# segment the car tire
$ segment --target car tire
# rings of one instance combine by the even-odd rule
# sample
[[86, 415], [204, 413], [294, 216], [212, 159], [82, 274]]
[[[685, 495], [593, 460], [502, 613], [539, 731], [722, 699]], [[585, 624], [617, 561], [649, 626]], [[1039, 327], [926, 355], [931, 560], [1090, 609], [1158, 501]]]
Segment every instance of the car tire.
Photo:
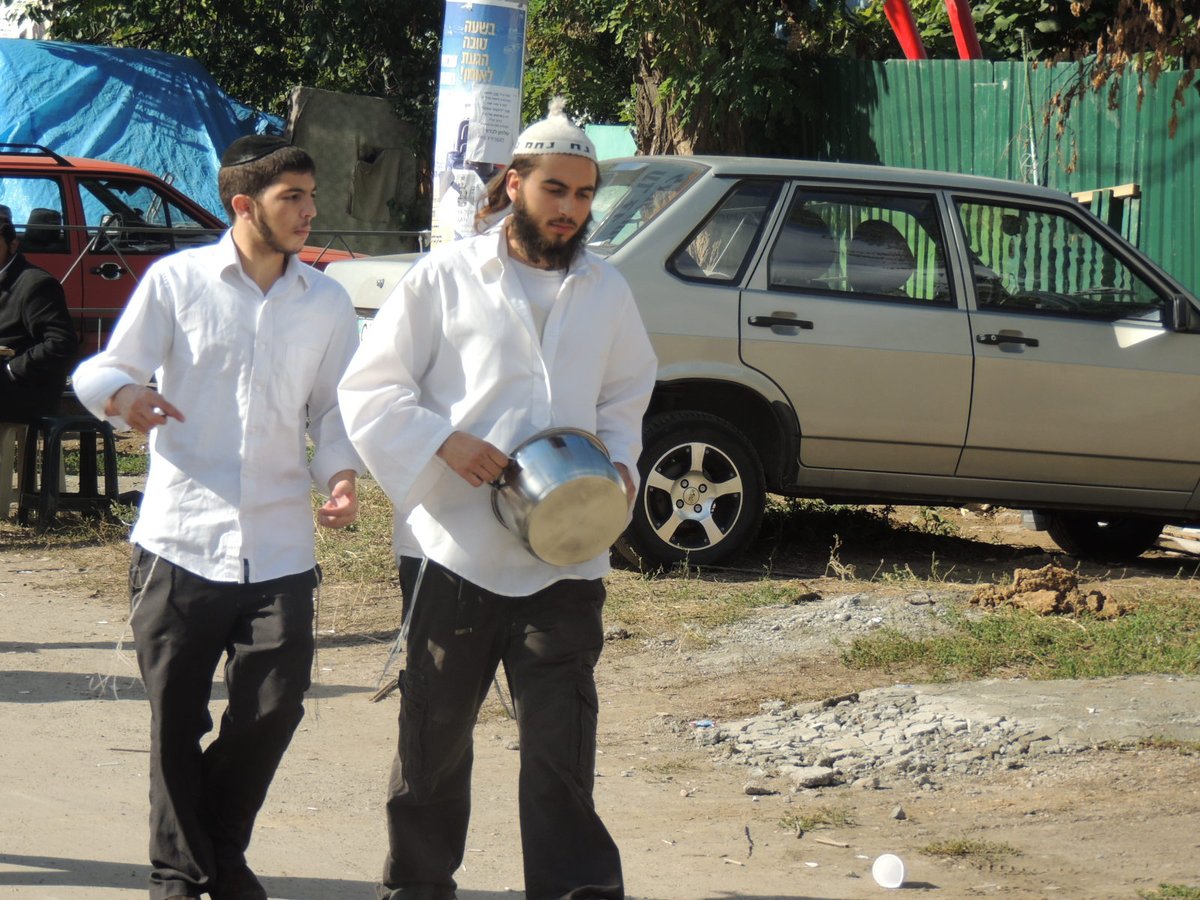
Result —
[[1118, 516], [1099, 518], [1093, 515], [1074, 513], [1051, 513], [1047, 525], [1047, 532], [1054, 542], [1067, 553], [1074, 557], [1102, 562], [1127, 562], [1135, 559], [1154, 545], [1165, 524], [1160, 520], [1130, 516]]
[[727, 558], [742, 550], [758, 532], [766, 503], [762, 465], [750, 442], [736, 427], [716, 416], [702, 412], [682, 411], [661, 414], [648, 419], [644, 427], [644, 447], [639, 463], [641, 482], [631, 523], [617, 549], [623, 556], [642, 566], [659, 567], [685, 561], [696, 564], [711, 564]]

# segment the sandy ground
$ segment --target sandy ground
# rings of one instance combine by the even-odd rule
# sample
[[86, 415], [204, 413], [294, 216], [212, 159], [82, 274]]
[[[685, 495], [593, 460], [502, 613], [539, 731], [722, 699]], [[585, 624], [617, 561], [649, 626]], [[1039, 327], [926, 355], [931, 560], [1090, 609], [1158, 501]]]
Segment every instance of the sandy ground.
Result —
[[[755, 798], [745, 794], [746, 768], [722, 763], [690, 735], [689, 721], [777, 696], [801, 681], [811, 696], [836, 695], [840, 685], [832, 659], [819, 651], [758, 653], [751, 630], [733, 630], [702, 652], [635, 640], [610, 642], [600, 666], [601, 724], [596, 800], [622, 850], [630, 897], [663, 900], [706, 898], [870, 898], [888, 893], [870, 878], [870, 861], [881, 852], [897, 853], [907, 864], [906, 890], [949, 896], [1132, 898], [1165, 882], [1200, 886], [1200, 758], [1169, 750], [1106, 751], [1040, 760], [982, 778], [947, 779], [932, 792], [905, 782], [870, 791], [846, 786]], [[30, 550], [0, 551], [0, 897], [107, 900], [145, 895], [148, 713], [129, 650], [115, 651], [124, 629], [124, 604], [86, 589], [69, 561]], [[327, 900], [370, 897], [384, 849], [382, 796], [395, 736], [396, 696], [369, 702], [388, 652], [385, 642], [372, 638], [322, 640], [310, 708], [263, 809], [249, 857], [274, 899]], [[475, 806], [465, 865], [458, 875], [462, 900], [500, 900], [523, 890], [516, 820], [516, 732], [497, 702], [489, 702], [477, 731]], [[1143, 716], [1141, 728], [1158, 735], [1174, 722], [1195, 721], [1200, 682], [1186, 684]], [[945, 860], [922, 852], [931, 842], [965, 837], [1006, 844], [1015, 851], [992, 862]], [[842, 811], [848, 824], [797, 836], [785, 824], [790, 816], [828, 807]], [[102, 698], [92, 692], [97, 676], [112, 676]], [[224, 696], [218, 683], [214, 693], [214, 719]], [[1066, 702], [1063, 717], [1079, 712]]]

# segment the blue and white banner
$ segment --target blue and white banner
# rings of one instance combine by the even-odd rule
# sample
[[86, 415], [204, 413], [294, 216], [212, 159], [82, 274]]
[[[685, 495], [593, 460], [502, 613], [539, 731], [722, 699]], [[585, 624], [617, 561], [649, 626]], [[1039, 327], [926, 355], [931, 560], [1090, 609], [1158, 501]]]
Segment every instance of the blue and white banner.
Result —
[[474, 218], [489, 179], [509, 162], [520, 124], [527, 0], [446, 0], [438, 107], [435, 136], [432, 223], [432, 242], [436, 244], [474, 233]]

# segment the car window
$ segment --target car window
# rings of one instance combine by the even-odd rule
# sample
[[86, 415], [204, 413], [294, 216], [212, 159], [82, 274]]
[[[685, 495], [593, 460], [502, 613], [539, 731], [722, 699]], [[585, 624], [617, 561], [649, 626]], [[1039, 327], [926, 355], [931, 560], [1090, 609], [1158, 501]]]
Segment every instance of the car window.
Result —
[[0, 177], [0, 206], [7, 207], [7, 211], [21, 242], [21, 250], [30, 253], [68, 253], [70, 249], [69, 235], [65, 225], [63, 192], [60, 181], [54, 178], [17, 176]]
[[790, 291], [815, 291], [873, 300], [886, 299], [944, 304], [952, 303], [947, 274], [945, 246], [933, 198], [800, 189], [793, 198], [786, 220], [773, 245], [768, 261], [769, 287]]
[[1125, 264], [1115, 252], [1077, 220], [1064, 212], [959, 199], [956, 204], [964, 229], [972, 266], [977, 306], [981, 309], [1033, 313], [1077, 315], [1115, 321], [1119, 318], [1156, 316], [1164, 305], [1164, 299]]
[[117, 178], [80, 178], [80, 193], [89, 234], [99, 234], [94, 247], [99, 252], [109, 252], [159, 254], [173, 250], [178, 246], [212, 242], [215, 235], [165, 195], [150, 185], [136, 180]]
[[758, 242], [759, 235], [780, 191], [780, 184], [775, 181], [745, 181], [733, 188], [710, 214], [685, 245], [672, 256], [667, 267], [676, 274], [687, 279], [727, 283], [740, 280], [751, 252]]
[[704, 167], [692, 162], [671, 160], [647, 162], [639, 160], [622, 160], [601, 163], [599, 188], [592, 205], [592, 224], [587, 240], [588, 249], [607, 257], [630, 239], [679, 197], [704, 171]]

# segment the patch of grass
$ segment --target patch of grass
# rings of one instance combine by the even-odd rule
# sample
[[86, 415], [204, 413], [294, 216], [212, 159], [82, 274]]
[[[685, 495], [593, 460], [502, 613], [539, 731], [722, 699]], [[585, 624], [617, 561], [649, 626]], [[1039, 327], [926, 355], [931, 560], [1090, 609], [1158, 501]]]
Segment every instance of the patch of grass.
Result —
[[1173, 751], [1183, 756], [1200, 756], [1200, 741], [1192, 741], [1173, 738], [1162, 735], [1155, 735], [1140, 739], [1131, 745], [1125, 744], [1120, 746], [1102, 745], [1103, 749]]
[[972, 618], [953, 608], [946, 616], [949, 632], [926, 637], [913, 637], [888, 627], [857, 639], [841, 654], [844, 663], [853, 668], [921, 667], [934, 678], [981, 677], [1000, 671], [1042, 678], [1087, 678], [1149, 673], [1194, 674], [1200, 671], [1200, 599], [1175, 595], [1138, 598], [1135, 611], [1113, 620], [1038, 616], [1020, 609], [1002, 609]]
[[1157, 889], [1151, 892], [1139, 891], [1137, 896], [1143, 900], [1200, 900], [1200, 887], [1177, 884], [1161, 883]]
[[966, 838], [956, 838], [942, 841], [936, 841], [919, 848], [922, 853], [931, 856], [965, 861], [978, 866], [992, 867], [1006, 857], [1020, 854], [1019, 850], [1005, 843]]
[[[316, 528], [316, 553], [325, 577], [331, 581], [357, 583], [388, 582], [396, 578], [396, 566], [392, 549], [392, 507], [386, 495], [374, 479], [364, 476], [358, 480], [359, 517], [355, 523], [343, 529]], [[314, 510], [324, 502], [324, 498], [314, 492], [313, 499]]]
[[685, 758], [678, 758], [655, 763], [647, 763], [640, 766], [641, 770], [647, 774], [668, 777], [694, 771], [697, 767], [695, 763]]
[[630, 572], [615, 572], [607, 581], [606, 619], [620, 622], [642, 634], [683, 634], [691, 641], [704, 641], [704, 629], [734, 623], [745, 618], [758, 608], [781, 605], [804, 592], [803, 582], [776, 579], [736, 580], [707, 575], [697, 569], [678, 569], [671, 576], [653, 578]]
[[[132, 476], [145, 475], [148, 470], [148, 455], [143, 452], [127, 452], [119, 449], [117, 453], [117, 466], [118, 474], [122, 476]], [[80, 465], [80, 452], [76, 449], [63, 449], [63, 463], [64, 471], [69, 475], [78, 475]], [[102, 470], [102, 462], [97, 464]]]
[[794, 833], [799, 836], [806, 832], [822, 828], [851, 827], [857, 824], [853, 819], [847, 807], [839, 806], [822, 806], [803, 812], [788, 812], [780, 820], [780, 826], [783, 830]]
[[[317, 627], [321, 634], [344, 636], [355, 634], [377, 634], [380, 640], [390, 641], [400, 623], [400, 594], [392, 545], [392, 508], [386, 494], [370, 476], [361, 476], [358, 481], [359, 516], [356, 522], [344, 529], [315, 528], [316, 554], [323, 573]], [[314, 510], [324, 502], [322, 496], [313, 493]]]

